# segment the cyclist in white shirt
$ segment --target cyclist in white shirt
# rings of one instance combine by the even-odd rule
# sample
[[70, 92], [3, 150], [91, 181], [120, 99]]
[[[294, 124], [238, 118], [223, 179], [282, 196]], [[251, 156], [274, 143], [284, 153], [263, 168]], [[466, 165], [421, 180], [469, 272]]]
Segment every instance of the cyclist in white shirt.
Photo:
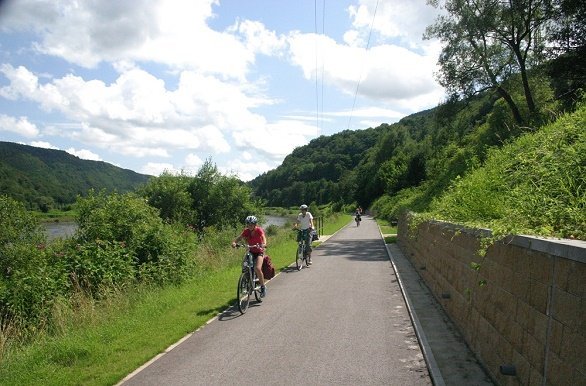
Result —
[[302, 231], [298, 233], [297, 241], [300, 241], [302, 237], [304, 238], [306, 243], [308, 252], [307, 255], [307, 264], [310, 265], [312, 264], [311, 260], [311, 256], [312, 248], [311, 249], [312, 236], [311, 234], [314, 227], [312, 214], [308, 210], [308, 206], [304, 204], [300, 206], [301, 213], [298, 214], [296, 221], [294, 225], [296, 229], [300, 229]]

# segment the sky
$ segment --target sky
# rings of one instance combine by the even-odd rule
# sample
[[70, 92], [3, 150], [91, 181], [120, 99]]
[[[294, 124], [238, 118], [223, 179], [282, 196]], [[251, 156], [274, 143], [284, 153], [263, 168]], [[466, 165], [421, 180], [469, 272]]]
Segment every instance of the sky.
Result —
[[154, 177], [166, 172], [194, 175], [208, 159], [223, 173], [248, 181], [279, 166], [291, 151], [322, 135], [330, 136], [344, 130], [360, 130], [396, 122], [407, 115], [439, 105], [445, 98], [445, 92], [434, 78], [441, 46], [438, 41], [422, 39], [426, 27], [434, 22], [438, 11], [421, 0], [80, 0], [0, 0], [0, 140], [65, 151], [80, 158], [102, 161]]

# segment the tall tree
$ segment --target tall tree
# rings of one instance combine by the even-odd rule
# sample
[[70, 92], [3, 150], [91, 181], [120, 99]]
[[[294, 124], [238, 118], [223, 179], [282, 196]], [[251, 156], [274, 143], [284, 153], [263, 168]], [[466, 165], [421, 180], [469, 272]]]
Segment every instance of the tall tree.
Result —
[[551, 35], [551, 43], [550, 50], [555, 55], [561, 53], [567, 53], [577, 49], [583, 49], [586, 45], [586, 3], [582, 0], [554, 0], [554, 19], [548, 26], [548, 31]]
[[537, 109], [529, 82], [527, 71], [533, 65], [541, 62], [543, 58], [541, 53], [543, 42], [540, 35], [545, 23], [553, 18], [551, 0], [429, 0], [430, 5], [444, 9], [447, 13], [439, 17], [434, 24], [427, 27], [425, 38], [439, 38], [445, 45], [439, 59], [440, 68], [439, 81], [450, 92], [467, 96], [489, 89], [495, 90], [506, 102], [518, 124], [525, 121], [519, 108], [504, 83], [515, 73], [520, 73], [526, 104], [530, 114], [536, 113]]

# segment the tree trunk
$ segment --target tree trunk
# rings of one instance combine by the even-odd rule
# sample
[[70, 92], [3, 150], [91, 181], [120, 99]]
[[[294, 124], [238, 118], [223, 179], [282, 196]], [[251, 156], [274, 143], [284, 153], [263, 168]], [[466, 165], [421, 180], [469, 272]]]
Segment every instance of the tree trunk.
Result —
[[533, 98], [532, 92], [530, 87], [525, 64], [525, 58], [523, 58], [519, 50], [519, 47], [515, 46], [514, 45], [513, 50], [517, 58], [519, 65], [525, 97], [529, 112], [532, 114], [536, 112], [536, 107], [535, 102]]
[[512, 113], [516, 122], [516, 123], [520, 125], [524, 123], [524, 119], [523, 119], [519, 110], [514, 101], [508, 92], [503, 88], [499, 85], [500, 86], [496, 86], [496, 88], [500, 96], [504, 99], [511, 110]]

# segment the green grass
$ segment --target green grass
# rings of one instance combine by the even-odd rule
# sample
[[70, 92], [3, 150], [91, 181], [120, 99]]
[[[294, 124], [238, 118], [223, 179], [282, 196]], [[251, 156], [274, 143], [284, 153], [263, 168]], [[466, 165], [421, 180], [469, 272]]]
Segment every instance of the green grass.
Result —
[[377, 218], [378, 219], [375, 219], [377, 223], [378, 224], [382, 234], [397, 234], [397, 226], [393, 226], [387, 221], [386, 220]]
[[[32, 343], [9, 351], [0, 363], [0, 385], [112, 385], [189, 333], [196, 330], [216, 315], [234, 304], [236, 283], [240, 273], [240, 260], [243, 250], [229, 250], [229, 266], [202, 274], [181, 285], [164, 288], [143, 288], [128, 294], [119, 294], [104, 304], [90, 304], [85, 307], [86, 311], [82, 317], [64, 316], [64, 332], [55, 337], [39, 338]], [[282, 270], [294, 262], [295, 239], [293, 231], [283, 230], [280, 235], [269, 239], [268, 253], [271, 257], [277, 270]], [[351, 220], [351, 216], [341, 215], [324, 225], [325, 234], [333, 234]]]
[[397, 239], [397, 226], [393, 226], [387, 221], [383, 219], [375, 218], [376, 221], [384, 238], [386, 244], [395, 243], [396, 243]]
[[353, 218], [353, 216], [346, 214], [341, 214], [336, 217], [332, 219], [324, 224], [323, 234], [327, 235], [331, 235], [335, 233], [340, 229], [348, 224]]
[[73, 221], [76, 218], [77, 212], [73, 210], [64, 211], [53, 209], [46, 212], [34, 211], [35, 215], [39, 218], [40, 221], [45, 222]]

